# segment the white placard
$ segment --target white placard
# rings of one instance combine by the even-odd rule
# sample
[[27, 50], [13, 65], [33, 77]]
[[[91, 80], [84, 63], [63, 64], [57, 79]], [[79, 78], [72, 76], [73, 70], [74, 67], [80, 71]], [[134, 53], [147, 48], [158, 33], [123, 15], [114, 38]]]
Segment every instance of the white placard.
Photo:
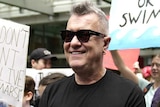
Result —
[[109, 48], [109, 50], [120, 49], [139, 48], [158, 47], [160, 47], [159, 42], [160, 44], [160, 10], [159, 1], [157, 0], [112, 0], [109, 23], [109, 29], [111, 38], [111, 42]]
[[26, 75], [31, 76], [34, 80], [36, 84], [35, 89], [38, 90], [39, 83], [42, 78], [53, 73], [61, 73], [67, 76], [70, 76], [75, 73], [74, 72], [71, 68], [56, 68], [46, 69], [38, 70], [31, 68], [27, 68], [26, 71]]
[[22, 106], [22, 102], [24, 89], [25, 72], [26, 68], [27, 60], [28, 44], [29, 40], [29, 26], [16, 23], [8, 20], [0, 19], [0, 100], [2, 100], [6, 102], [7, 104], [12, 105], [16, 107], [20, 107]]

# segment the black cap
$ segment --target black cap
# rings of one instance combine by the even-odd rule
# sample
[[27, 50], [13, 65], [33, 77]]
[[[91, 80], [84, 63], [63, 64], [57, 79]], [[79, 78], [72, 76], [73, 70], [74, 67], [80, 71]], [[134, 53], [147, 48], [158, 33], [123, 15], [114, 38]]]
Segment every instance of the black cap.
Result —
[[33, 50], [31, 54], [30, 55], [30, 62], [32, 59], [37, 60], [42, 59], [46, 59], [57, 60], [57, 57], [55, 55], [51, 54], [52, 53], [48, 50], [44, 48], [38, 48], [34, 50]]

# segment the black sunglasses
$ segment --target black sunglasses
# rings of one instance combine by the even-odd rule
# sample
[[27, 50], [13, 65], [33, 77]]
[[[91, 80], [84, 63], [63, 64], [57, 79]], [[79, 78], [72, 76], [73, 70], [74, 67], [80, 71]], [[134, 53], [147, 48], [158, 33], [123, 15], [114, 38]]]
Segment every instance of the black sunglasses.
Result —
[[68, 30], [64, 30], [62, 31], [61, 32], [61, 36], [63, 41], [66, 42], [71, 42], [71, 40], [72, 40], [74, 36], [78, 36], [77, 37], [80, 42], [88, 42], [88, 41], [91, 35], [92, 37], [92, 35], [104, 37], [105, 35], [95, 31], [89, 30], [80, 30], [76, 32], [75, 32]]

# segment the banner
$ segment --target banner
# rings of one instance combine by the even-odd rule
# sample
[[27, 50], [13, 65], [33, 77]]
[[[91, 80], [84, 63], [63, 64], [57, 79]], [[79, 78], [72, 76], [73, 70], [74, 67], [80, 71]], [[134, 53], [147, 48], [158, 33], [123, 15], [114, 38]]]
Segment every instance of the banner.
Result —
[[27, 68], [26, 71], [26, 75], [31, 76], [34, 80], [36, 84], [35, 89], [38, 90], [40, 80], [44, 77], [53, 73], [61, 73], [67, 76], [71, 76], [74, 72], [71, 68], [56, 68], [46, 69], [38, 70], [31, 68]]
[[[124, 62], [126, 66], [130, 68], [130, 69], [134, 71], [135, 70], [133, 65], [134, 65], [135, 62], [139, 60], [138, 59], [140, 53], [140, 49], [128, 49], [124, 50], [118, 50], [118, 52]], [[115, 70], [119, 70], [118, 69], [115, 65], [111, 54], [110, 51], [106, 50], [106, 54], [104, 55], [103, 62], [104, 67], [107, 68]]]
[[16, 107], [22, 107], [22, 102], [24, 90], [25, 77], [25, 73], [27, 61], [28, 44], [29, 40], [29, 26], [23, 25], [10, 21], [2, 19], [0, 19], [0, 62], [0, 102], [2, 102], [2, 101], [8, 104], [8, 105], [12, 105]]
[[123, 2], [120, 0], [112, 0], [112, 3], [110, 13], [109, 26], [109, 30], [111, 38], [111, 42], [109, 48], [109, 50], [119, 49], [140, 48], [156, 47], [160, 47], [160, 19], [160, 10], [159, 1], [157, 0], [123, 0]]

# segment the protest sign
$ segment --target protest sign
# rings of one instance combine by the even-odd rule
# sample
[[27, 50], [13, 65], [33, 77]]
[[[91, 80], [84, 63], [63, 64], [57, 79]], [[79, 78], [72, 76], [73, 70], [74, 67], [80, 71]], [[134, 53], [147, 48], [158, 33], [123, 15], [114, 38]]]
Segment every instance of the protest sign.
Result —
[[16, 107], [20, 107], [22, 106], [22, 102], [24, 89], [25, 76], [25, 72], [27, 60], [27, 56], [29, 37], [29, 26], [16, 23], [8, 20], [0, 19], [0, 62], [0, 98], [1, 102], [2, 100], [6, 102], [7, 104], [12, 105]]
[[160, 47], [159, 43], [160, 37], [160, 12], [159, 1], [157, 0], [123, 0], [123, 2], [120, 0], [112, 0], [112, 3], [110, 13], [109, 26], [109, 30], [111, 38], [111, 42], [109, 48], [109, 50], [119, 49], [138, 48], [158, 47]]
[[72, 69], [70, 68], [56, 68], [46, 69], [38, 70], [31, 68], [27, 68], [26, 71], [26, 75], [31, 76], [34, 80], [36, 84], [35, 89], [38, 90], [40, 80], [44, 77], [53, 73], [61, 73], [67, 76], [70, 76], [74, 73]]
[[[123, 60], [126, 66], [130, 68], [130, 69], [134, 71], [134, 66], [133, 65], [137, 60], [138, 62], [138, 58], [140, 53], [140, 49], [127, 49], [125, 50], [118, 50], [118, 52]], [[110, 51], [106, 50], [106, 54], [104, 55], [103, 62], [104, 67], [114, 70], [118, 70], [118, 69], [115, 65], [112, 57]]]

